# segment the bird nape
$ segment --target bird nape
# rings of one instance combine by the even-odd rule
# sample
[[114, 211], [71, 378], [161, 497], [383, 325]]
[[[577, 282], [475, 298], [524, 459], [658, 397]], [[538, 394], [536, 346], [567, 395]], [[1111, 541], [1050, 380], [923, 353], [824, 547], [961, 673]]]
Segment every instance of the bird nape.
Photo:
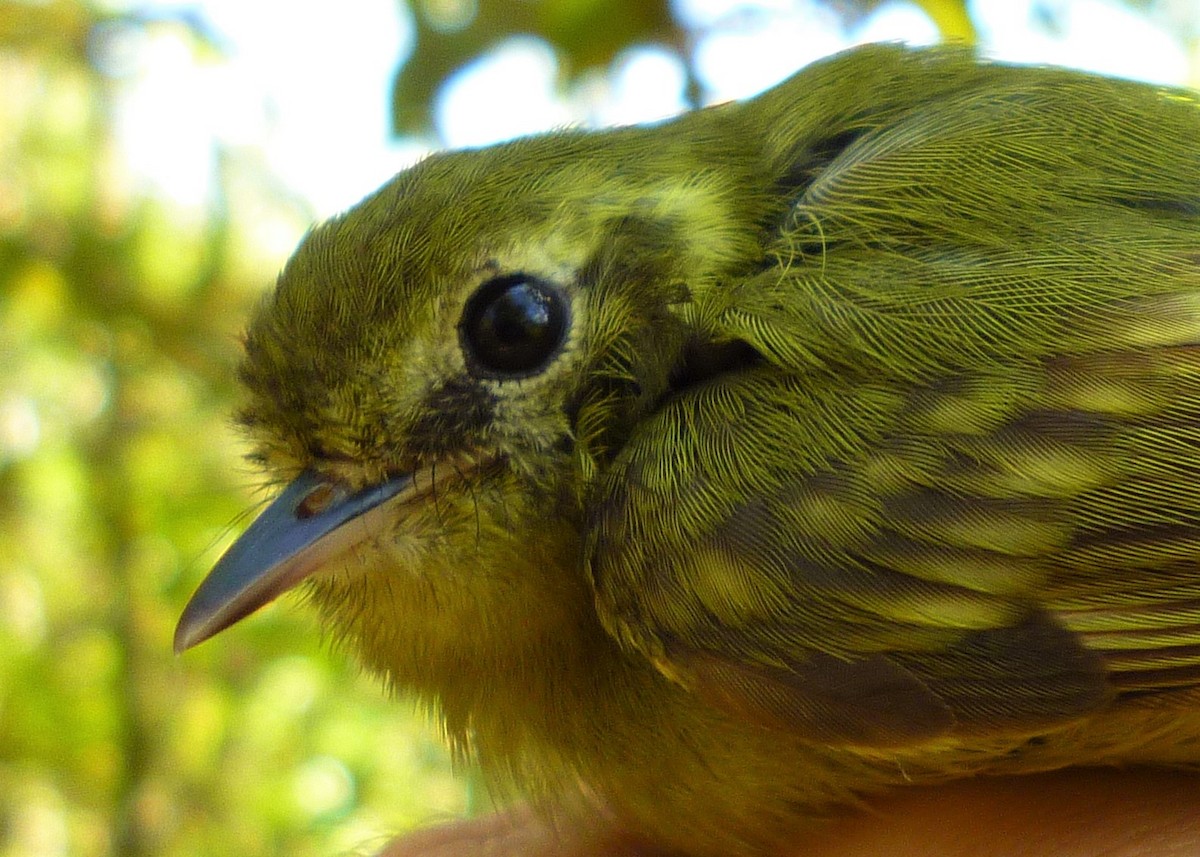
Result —
[[1188, 93], [1072, 72], [979, 62], [967, 50], [868, 46], [822, 61], [753, 100], [694, 112], [656, 127], [558, 133], [428, 158], [304, 239], [250, 326], [241, 376], [249, 396], [240, 418], [282, 493], [220, 561], [183, 613], [175, 644], [187, 649], [303, 582], [327, 627], [391, 684], [425, 699], [496, 789], [515, 789], [553, 819], [603, 810], [650, 843], [696, 857], [772, 856], [834, 809], [908, 783], [1083, 765], [1200, 763], [1200, 104]]

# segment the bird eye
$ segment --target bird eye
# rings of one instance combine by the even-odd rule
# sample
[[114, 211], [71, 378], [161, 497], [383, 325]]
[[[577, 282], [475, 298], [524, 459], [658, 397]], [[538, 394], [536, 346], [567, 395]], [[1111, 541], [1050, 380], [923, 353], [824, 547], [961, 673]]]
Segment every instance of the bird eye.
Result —
[[469, 362], [477, 373], [492, 378], [517, 377], [531, 374], [544, 366], [562, 344], [566, 333], [568, 312], [564, 295], [555, 286], [532, 276], [518, 273], [492, 279], [484, 283], [467, 302], [459, 327], [460, 337]]

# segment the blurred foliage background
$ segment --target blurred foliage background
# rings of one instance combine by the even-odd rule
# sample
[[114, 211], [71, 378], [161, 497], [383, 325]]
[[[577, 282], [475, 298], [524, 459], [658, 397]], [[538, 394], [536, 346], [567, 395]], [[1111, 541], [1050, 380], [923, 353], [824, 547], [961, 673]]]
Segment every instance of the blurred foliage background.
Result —
[[[314, 217], [307, 204], [272, 178], [253, 151], [218, 150], [215, 186], [203, 205], [180, 206], [133, 179], [115, 133], [118, 100], [127, 82], [113, 56], [131, 35], [169, 26], [215, 63], [222, 62], [222, 46], [186, 5], [168, 16], [106, 3], [0, 0], [0, 855], [325, 855], [373, 852], [389, 832], [467, 810], [467, 794], [423, 713], [385, 698], [380, 688], [322, 642], [316, 623], [290, 600], [181, 658], [171, 655], [171, 635], [181, 606], [209, 565], [264, 498], [254, 490], [260, 478], [242, 464], [243, 445], [230, 423], [240, 327], [284, 260], [279, 242], [262, 241], [262, 223], [277, 224], [294, 240]], [[688, 97], [703, 100], [689, 61], [695, 39], [666, 0], [412, 0], [395, 11], [410, 18], [416, 44], [394, 77], [391, 104], [379, 103], [398, 133], [428, 133], [434, 96], [455, 71], [510, 34], [535, 35], [554, 49], [564, 83], [608, 68], [630, 44], [652, 43], [676, 52], [688, 71]], [[975, 33], [967, 5], [956, 0], [918, 2], [944, 37], [971, 41]], [[848, 21], [867, 14], [874, 3], [831, 0], [827, 5]], [[1139, 3], [1147, 14], [1171, 14], [1165, 1]]]

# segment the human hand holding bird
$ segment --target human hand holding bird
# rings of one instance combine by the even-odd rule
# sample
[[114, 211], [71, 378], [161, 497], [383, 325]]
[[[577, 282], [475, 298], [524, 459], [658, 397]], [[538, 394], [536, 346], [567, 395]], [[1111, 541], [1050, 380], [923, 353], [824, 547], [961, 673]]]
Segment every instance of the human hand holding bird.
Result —
[[[1166, 770], [1073, 769], [1065, 771], [1005, 778], [982, 777], [934, 786], [905, 789], [871, 802], [865, 809], [838, 814], [781, 851], [779, 857], [1018, 857], [1045, 855], [1060, 857], [1192, 857], [1200, 852], [1200, 790], [1195, 775]], [[566, 830], [560, 825], [550, 825], [528, 811], [516, 810], [421, 830], [395, 840], [378, 857], [656, 857], [657, 852], [616, 830], [593, 824]]]

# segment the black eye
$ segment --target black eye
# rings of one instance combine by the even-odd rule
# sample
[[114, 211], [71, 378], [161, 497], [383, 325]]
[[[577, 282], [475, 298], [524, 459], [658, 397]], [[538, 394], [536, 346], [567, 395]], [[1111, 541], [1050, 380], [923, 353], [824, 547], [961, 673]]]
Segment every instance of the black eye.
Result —
[[568, 312], [565, 299], [560, 290], [551, 284], [526, 274], [512, 274], [487, 281], [468, 299], [459, 327], [461, 340], [473, 371], [486, 377], [518, 377], [531, 374], [543, 367], [561, 346], [566, 333]]

